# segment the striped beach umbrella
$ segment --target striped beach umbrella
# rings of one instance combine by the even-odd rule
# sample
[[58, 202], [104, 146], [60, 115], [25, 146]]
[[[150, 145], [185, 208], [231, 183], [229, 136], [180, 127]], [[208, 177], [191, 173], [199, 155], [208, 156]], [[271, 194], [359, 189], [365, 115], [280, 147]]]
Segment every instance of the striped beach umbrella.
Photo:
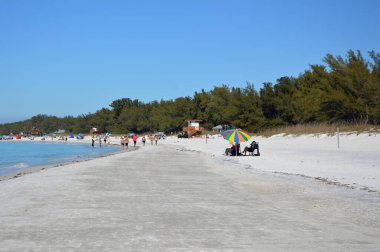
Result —
[[241, 129], [233, 129], [222, 132], [221, 134], [223, 137], [223, 138], [231, 142], [237, 143], [244, 142], [248, 141], [251, 137], [252, 136], [249, 136], [248, 132], [245, 131]]

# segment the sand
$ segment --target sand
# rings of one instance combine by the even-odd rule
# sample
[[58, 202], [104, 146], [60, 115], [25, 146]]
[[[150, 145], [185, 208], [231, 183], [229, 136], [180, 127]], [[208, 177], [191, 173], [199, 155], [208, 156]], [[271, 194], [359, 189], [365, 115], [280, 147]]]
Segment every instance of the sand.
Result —
[[[377, 251], [380, 246], [380, 200], [378, 194], [325, 183], [315, 179], [300, 176], [286, 175], [258, 169], [255, 162], [264, 162], [270, 152], [262, 147], [262, 157], [225, 158], [220, 154], [212, 154], [214, 146], [203, 152], [194, 150], [198, 140], [175, 145], [176, 139], [168, 139], [155, 146], [147, 145], [134, 152], [127, 152], [83, 162], [53, 168], [0, 182], [0, 251]], [[253, 164], [245, 164], [243, 160], [255, 160]], [[261, 147], [266, 145], [260, 140]]]
[[[259, 171], [274, 172], [314, 178], [329, 183], [372, 192], [380, 194], [380, 135], [368, 134], [346, 134], [340, 135], [340, 145], [338, 149], [336, 136], [318, 135], [305, 135], [297, 137], [291, 136], [274, 136], [269, 138], [255, 137], [251, 138], [259, 142], [261, 157], [223, 157], [223, 152], [229, 145], [228, 141], [216, 136], [208, 140], [207, 145], [205, 139], [184, 139], [170, 138], [164, 143], [177, 145], [184, 148], [203, 152], [217, 157], [223, 159], [228, 159], [241, 165], [242, 167], [247, 166]], [[242, 149], [250, 144], [248, 143], [242, 143]]]

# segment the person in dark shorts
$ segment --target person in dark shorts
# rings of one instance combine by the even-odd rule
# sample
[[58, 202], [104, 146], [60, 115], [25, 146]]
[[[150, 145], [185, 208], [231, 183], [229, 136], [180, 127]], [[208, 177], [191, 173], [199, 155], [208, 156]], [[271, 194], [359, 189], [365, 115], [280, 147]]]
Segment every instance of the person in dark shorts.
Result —
[[137, 139], [138, 139], [137, 135], [133, 135], [132, 140], [133, 138], [134, 147], [136, 147]]
[[153, 145], [153, 141], [154, 141], [153, 135], [151, 135], [150, 134], [149, 139], [151, 143], [151, 145]]
[[127, 149], [128, 149], [129, 139], [129, 138], [127, 135], [124, 139], [124, 144], [126, 148]]
[[121, 138], [120, 142], [124, 150], [125, 147], [124, 142], [124, 138], [122, 135]]

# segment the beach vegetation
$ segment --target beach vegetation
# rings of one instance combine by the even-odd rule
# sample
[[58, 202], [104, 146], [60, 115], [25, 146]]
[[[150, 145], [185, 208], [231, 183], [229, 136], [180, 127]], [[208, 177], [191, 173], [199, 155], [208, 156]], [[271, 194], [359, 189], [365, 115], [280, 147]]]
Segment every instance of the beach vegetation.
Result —
[[97, 127], [100, 132], [112, 132], [116, 134], [122, 134], [132, 131], [137, 133], [162, 131], [168, 133], [181, 131], [186, 119], [192, 118], [201, 120], [205, 128], [210, 129], [216, 125], [229, 125], [257, 133], [274, 134], [279, 131], [300, 132], [311, 131], [308, 133], [335, 131], [338, 126], [343, 130], [371, 128], [376, 128], [380, 123], [380, 54], [373, 51], [369, 52], [366, 59], [360, 51], [349, 50], [345, 57], [328, 54], [321, 65], [312, 65], [298, 76], [284, 76], [277, 79], [275, 83], [265, 82], [258, 91], [252, 83], [246, 83], [245, 87], [231, 87], [225, 84], [221, 84], [208, 91], [195, 92], [193, 96], [181, 97], [176, 99], [145, 102], [124, 98], [113, 101], [108, 108], [102, 108], [95, 112], [75, 117], [69, 116], [61, 118], [45, 115], [37, 115], [27, 120], [0, 125], [0, 134], [27, 132], [34, 126], [39, 128], [41, 132], [51, 133], [59, 129], [64, 129], [70, 133], [88, 132], [90, 128]]

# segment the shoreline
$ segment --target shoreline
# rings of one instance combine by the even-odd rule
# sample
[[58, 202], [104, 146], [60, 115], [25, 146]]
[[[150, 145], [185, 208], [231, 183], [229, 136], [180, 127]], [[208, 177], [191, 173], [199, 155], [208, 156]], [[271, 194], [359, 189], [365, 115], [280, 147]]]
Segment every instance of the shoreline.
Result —
[[[114, 152], [106, 153], [93, 157], [78, 157], [72, 160], [66, 162], [62, 162], [32, 166], [25, 169], [14, 172], [6, 175], [0, 176], [0, 183], [4, 181], [5, 181], [18, 178], [27, 175], [31, 174], [58, 167], [66, 166], [72, 164], [76, 163], [80, 163], [111, 156], [127, 152], [136, 151], [141, 147], [139, 146], [135, 146], [137, 147], [131, 147], [126, 150], [124, 149], [119, 150]], [[74, 144], [82, 144], [85, 142], [78, 142]], [[118, 144], [112, 143], [108, 145], [114, 145], [116, 146]], [[28, 141], [23, 141], [25, 142], [34, 141], [32, 140], [26, 140]], [[39, 142], [43, 142], [45, 141], [37, 140]], [[66, 142], [57, 142], [60, 143], [68, 143]], [[48, 143], [52, 143], [54, 141], [52, 141]]]
[[[169, 137], [165, 140], [161, 140], [159, 145], [171, 145], [179, 147], [184, 150], [199, 151], [208, 155], [215, 156], [223, 160], [229, 160], [231, 164], [236, 163], [243, 169], [252, 169], [273, 174], [279, 174], [290, 176], [301, 177], [318, 181], [327, 184], [345, 188], [363, 191], [380, 195], [380, 170], [378, 170], [380, 161], [376, 151], [380, 143], [380, 138], [374, 135], [360, 135], [342, 135], [340, 149], [336, 149], [336, 138], [331, 136], [323, 135], [316, 136], [312, 135], [294, 136], [275, 136], [268, 138], [252, 136], [256, 141], [260, 142], [260, 148], [262, 155], [258, 157], [249, 156], [242, 158], [242, 156], [236, 157], [228, 157], [221, 154], [228, 144], [225, 140], [219, 137], [213, 137], [208, 139], [207, 145], [204, 138], [184, 139], [178, 139], [175, 137]], [[90, 144], [90, 140], [86, 138], [82, 140], [73, 139], [67, 143], [86, 143]], [[119, 146], [119, 138], [111, 138], [111, 145]], [[16, 172], [8, 176], [15, 177], [23, 175]], [[53, 141], [51, 142], [66, 143], [63, 141]], [[76, 161], [67, 162], [68, 165]], [[0, 176], [0, 181], [5, 179]], [[250, 144], [246, 142], [242, 146]], [[59, 165], [58, 163], [53, 165], [53, 167]], [[45, 167], [41, 166], [38, 170]]]

